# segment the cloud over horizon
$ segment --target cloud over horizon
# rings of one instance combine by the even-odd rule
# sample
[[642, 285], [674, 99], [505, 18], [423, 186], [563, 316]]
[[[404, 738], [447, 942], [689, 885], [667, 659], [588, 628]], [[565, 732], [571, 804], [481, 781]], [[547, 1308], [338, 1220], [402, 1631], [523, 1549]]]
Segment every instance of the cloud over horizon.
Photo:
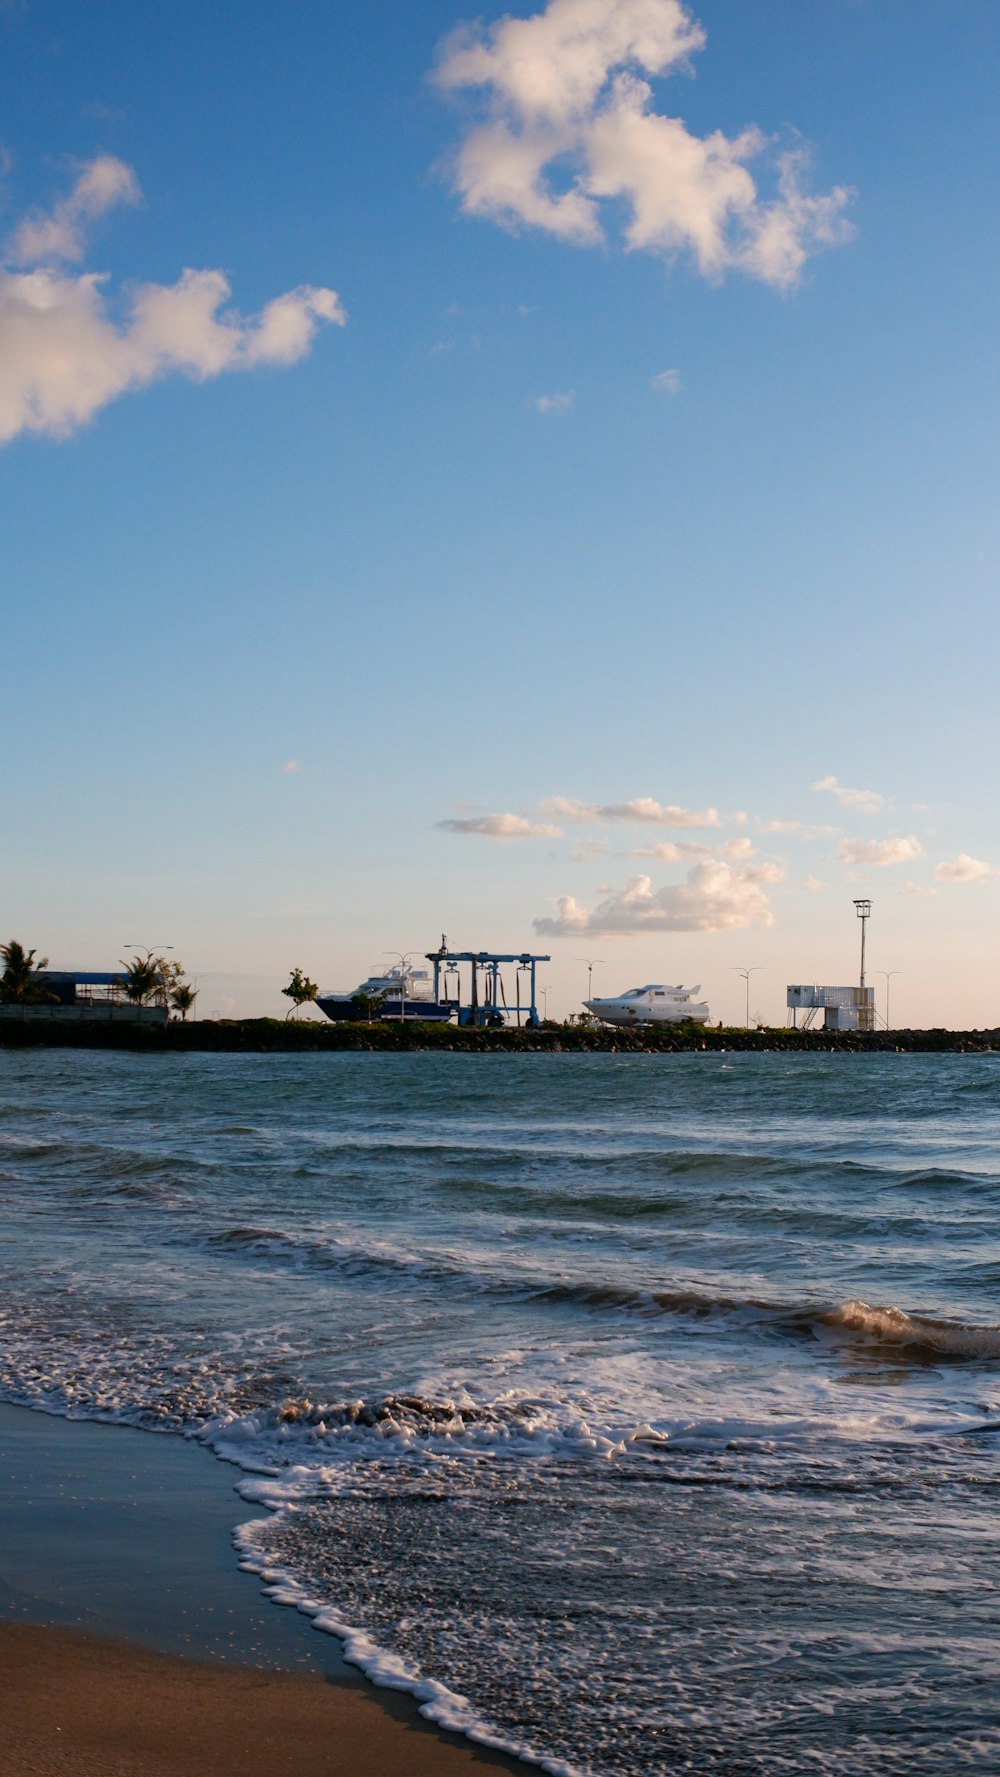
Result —
[[564, 391], [557, 391], [537, 397], [534, 403], [536, 409], [539, 413], [557, 416], [567, 414], [572, 408], [576, 392], [572, 389]]
[[636, 797], [624, 803], [598, 805], [585, 802], [578, 798], [556, 795], [545, 798], [540, 805], [540, 812], [573, 823], [592, 825], [616, 823], [649, 824], [678, 828], [715, 828], [721, 825], [720, 813], [713, 807], [694, 811], [679, 805], [663, 805], [649, 796]]
[[744, 836], [711, 846], [699, 841], [662, 841], [647, 847], [636, 847], [625, 855], [635, 857], [644, 857], [673, 862], [692, 857], [721, 857], [733, 860], [747, 861], [755, 855], [755, 849], [750, 839]]
[[870, 790], [853, 788], [840, 784], [835, 776], [829, 775], [812, 784], [812, 791], [829, 793], [844, 806], [868, 813], [877, 813], [884, 807], [885, 798], [878, 792]]
[[532, 926], [539, 936], [555, 937], [584, 935], [625, 936], [648, 932], [687, 931], [715, 932], [745, 928], [750, 925], [772, 926], [774, 920], [765, 889], [784, 880], [784, 872], [774, 864], [735, 865], [715, 858], [694, 865], [683, 883], [654, 890], [650, 876], [644, 874], [631, 878], [622, 889], [612, 892], [589, 914], [570, 894], [557, 899], [557, 915], [535, 919]]
[[561, 830], [553, 825], [538, 823], [512, 813], [506, 812], [441, 820], [436, 824], [441, 829], [455, 834], [472, 835], [505, 840], [524, 838], [556, 838], [561, 836]]
[[669, 368], [658, 373], [652, 377], [650, 387], [659, 393], [673, 396], [679, 394], [681, 387], [681, 379], [679, 371], [675, 368]]
[[7, 253], [13, 264], [33, 265], [63, 261], [76, 263], [84, 257], [86, 225], [98, 219], [119, 204], [137, 205], [141, 200], [141, 192], [134, 170], [115, 156], [103, 153], [82, 166], [70, 193], [57, 201], [49, 213], [37, 211], [24, 218], [15, 230]]
[[840, 830], [830, 825], [812, 825], [796, 820], [773, 819], [757, 822], [757, 830], [763, 834], [785, 836], [798, 838], [805, 842], [810, 842], [822, 837], [832, 837]]
[[717, 130], [699, 137], [679, 119], [656, 108], [651, 81], [688, 68], [691, 56], [706, 45], [705, 32], [679, 0], [552, 0], [528, 18], [506, 15], [492, 24], [465, 24], [443, 41], [436, 82], [445, 91], [480, 95], [478, 110], [453, 159], [452, 178], [465, 212], [510, 226], [527, 225], [579, 246], [604, 243], [608, 204], [625, 208], [624, 247], [670, 257], [685, 251], [708, 280], [735, 269], [778, 288], [794, 287], [809, 256], [848, 237], [846, 188], [838, 186], [824, 196], [809, 196], [803, 187], [809, 159], [800, 145], [775, 154], [773, 195], [764, 196], [747, 167], [774, 146], [761, 130], [751, 125], [732, 138]]
[[848, 865], [878, 868], [891, 867], [901, 863], [914, 861], [925, 857], [924, 848], [914, 834], [906, 837], [891, 837], [884, 840], [845, 840], [838, 846], [838, 856]]
[[938, 863], [933, 873], [937, 880], [962, 884], [981, 883], [988, 879], [993, 873], [989, 864], [966, 853], [959, 853], [953, 861]]
[[34, 214], [19, 225], [6, 247], [7, 266], [0, 268], [0, 442], [7, 442], [26, 431], [64, 439], [125, 391], [140, 389], [173, 372], [201, 382], [227, 371], [290, 365], [308, 353], [320, 323], [344, 324], [347, 316], [335, 291], [304, 285], [271, 299], [256, 316], [245, 317], [229, 306], [230, 285], [222, 271], [185, 269], [174, 285], [138, 284], [122, 299], [109, 292], [106, 273], [68, 273], [58, 262], [81, 259], [85, 224], [119, 204], [139, 202], [139, 185], [131, 168], [107, 155], [83, 166], [70, 193], [48, 215]]

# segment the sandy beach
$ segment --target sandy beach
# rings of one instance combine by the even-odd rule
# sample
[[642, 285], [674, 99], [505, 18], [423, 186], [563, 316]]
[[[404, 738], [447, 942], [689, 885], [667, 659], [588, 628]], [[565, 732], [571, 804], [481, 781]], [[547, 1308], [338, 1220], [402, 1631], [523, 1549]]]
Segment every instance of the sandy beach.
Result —
[[127, 1644], [54, 1628], [0, 1623], [0, 1713], [4, 1722], [0, 1762], [5, 1777], [186, 1777], [281, 1777], [366, 1777], [445, 1777], [492, 1768], [514, 1770], [512, 1761], [389, 1715], [369, 1694], [320, 1676], [183, 1660]]
[[255, 1578], [238, 1570], [230, 1531], [248, 1512], [232, 1490], [239, 1474], [184, 1440], [0, 1407], [0, 1721], [0, 1777], [230, 1777], [268, 1777], [379, 1773], [379, 1777], [441, 1777], [480, 1770], [525, 1771], [525, 1765], [427, 1724], [409, 1696], [376, 1690], [341, 1660], [337, 1640], [312, 1629], [304, 1617], [266, 1601]]

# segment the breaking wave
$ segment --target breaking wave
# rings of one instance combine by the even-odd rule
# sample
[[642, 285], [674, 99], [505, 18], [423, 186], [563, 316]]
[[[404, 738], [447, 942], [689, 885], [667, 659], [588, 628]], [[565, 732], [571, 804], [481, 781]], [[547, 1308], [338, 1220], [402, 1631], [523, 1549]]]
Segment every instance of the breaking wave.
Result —
[[895, 1306], [880, 1307], [858, 1300], [850, 1300], [817, 1317], [820, 1325], [844, 1332], [864, 1345], [931, 1360], [947, 1359], [958, 1361], [990, 1360], [1000, 1358], [1000, 1326], [969, 1324], [909, 1313]]

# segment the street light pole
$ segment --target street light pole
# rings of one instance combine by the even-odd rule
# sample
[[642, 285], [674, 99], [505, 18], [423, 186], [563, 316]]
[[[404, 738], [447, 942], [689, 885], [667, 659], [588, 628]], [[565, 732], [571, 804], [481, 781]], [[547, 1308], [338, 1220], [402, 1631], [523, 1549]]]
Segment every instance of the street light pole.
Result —
[[904, 972], [900, 970], [891, 970], [887, 971], [878, 969], [871, 972], [884, 976], [883, 977], [886, 981], [886, 1008], [885, 1017], [886, 1031], [891, 1028], [889, 1016], [890, 1000], [890, 982], [892, 977]]
[[604, 959], [594, 959], [578, 958], [577, 960], [586, 964], [588, 971], [588, 1010], [590, 1010], [589, 1002], [593, 1000], [592, 987], [592, 972], [594, 966], [603, 966]]
[[400, 1020], [405, 1022], [405, 980], [412, 953], [404, 953], [390, 951], [386, 953], [399, 958], [400, 966]]
[[750, 1023], [749, 1003], [750, 999], [749, 991], [751, 975], [755, 972], [764, 972], [764, 966], [758, 965], [747, 968], [738, 967], [734, 966], [731, 972], [736, 972], [743, 978], [746, 984], [746, 1027], [749, 1031]]

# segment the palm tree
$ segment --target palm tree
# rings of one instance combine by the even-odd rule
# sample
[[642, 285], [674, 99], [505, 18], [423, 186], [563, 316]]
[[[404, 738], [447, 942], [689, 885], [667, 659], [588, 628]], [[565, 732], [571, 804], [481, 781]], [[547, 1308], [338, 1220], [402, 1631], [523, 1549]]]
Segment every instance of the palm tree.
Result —
[[10, 940], [7, 944], [0, 946], [0, 957], [4, 965], [3, 973], [0, 977], [0, 1000], [4, 1003], [23, 1003], [37, 1000], [44, 996], [44, 987], [37, 977], [48, 965], [48, 958], [37, 959], [35, 950], [26, 951], [18, 941]]
[[307, 977], [300, 968], [296, 967], [292, 972], [289, 984], [280, 990], [283, 996], [289, 997], [293, 1002], [286, 1019], [296, 1012], [304, 1005], [315, 1001], [318, 993], [318, 986]]
[[161, 970], [162, 959], [148, 955], [144, 957], [135, 956], [130, 964], [120, 958], [124, 976], [126, 998], [142, 1007], [162, 987], [163, 981]]
[[172, 987], [169, 995], [171, 1007], [181, 1015], [182, 1021], [186, 1021], [188, 1013], [192, 1008], [197, 997], [198, 990], [193, 987], [191, 983], [178, 980]]
[[165, 1005], [173, 1002], [173, 992], [184, 983], [184, 965], [178, 960], [173, 960], [161, 955], [154, 958], [159, 977], [158, 986], [158, 1003]]

